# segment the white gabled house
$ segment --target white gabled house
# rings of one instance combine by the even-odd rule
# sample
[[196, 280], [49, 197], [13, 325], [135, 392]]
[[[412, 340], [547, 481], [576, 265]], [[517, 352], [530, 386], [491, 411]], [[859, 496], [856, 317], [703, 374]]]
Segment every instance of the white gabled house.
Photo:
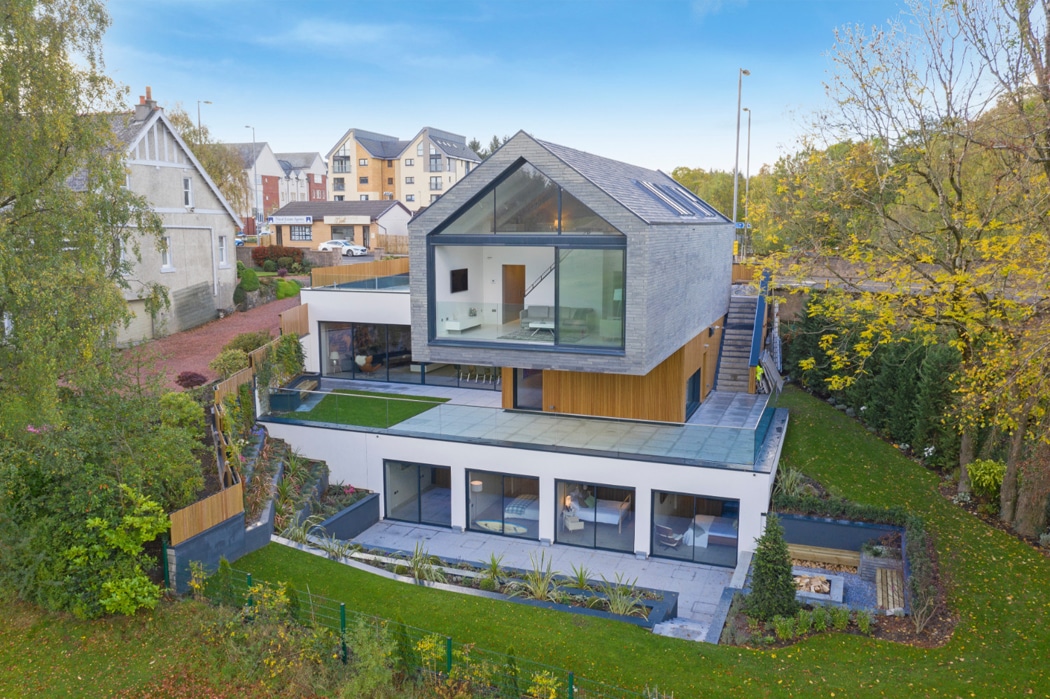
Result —
[[[241, 224], [239, 218], [151, 96], [148, 87], [146, 95], [132, 113], [111, 115], [111, 124], [118, 141], [126, 150], [127, 188], [145, 198], [163, 223], [165, 247], [158, 251], [152, 241], [140, 244], [141, 256], [129, 278], [130, 288], [124, 293], [134, 317], [131, 325], [119, 333], [118, 342], [128, 344], [192, 328], [217, 317], [219, 310], [231, 308], [236, 279], [235, 235]], [[154, 318], [147, 310], [141, 292], [145, 283], [158, 283], [168, 288], [171, 308]]]

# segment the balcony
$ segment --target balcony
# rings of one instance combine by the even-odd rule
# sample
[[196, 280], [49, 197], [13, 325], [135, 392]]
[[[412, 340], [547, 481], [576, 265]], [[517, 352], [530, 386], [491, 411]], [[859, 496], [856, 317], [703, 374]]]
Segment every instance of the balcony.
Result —
[[[321, 426], [328, 428], [553, 452], [731, 470], [770, 473], [786, 429], [788, 411], [775, 408], [777, 395], [713, 392], [687, 423], [659, 423], [505, 410], [500, 407], [501, 393], [428, 385], [417, 386], [401, 384], [322, 379], [321, 390], [313, 393], [296, 411], [265, 416], [262, 421]], [[369, 415], [367, 424], [352, 416]]]

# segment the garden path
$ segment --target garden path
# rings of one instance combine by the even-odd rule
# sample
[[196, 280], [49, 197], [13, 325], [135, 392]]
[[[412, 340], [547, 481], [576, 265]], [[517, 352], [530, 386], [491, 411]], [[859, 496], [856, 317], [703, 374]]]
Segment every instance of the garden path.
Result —
[[219, 377], [208, 366], [225, 344], [241, 333], [268, 330], [273, 337], [279, 336], [279, 314], [300, 304], [300, 297], [273, 301], [244, 312], [239, 312], [192, 329], [147, 342], [125, 351], [129, 358], [139, 358], [148, 366], [153, 363], [154, 367], [145, 373], [156, 373], [163, 387], [174, 390], [180, 390], [174, 379], [183, 371], [192, 371], [200, 373], [210, 381]]

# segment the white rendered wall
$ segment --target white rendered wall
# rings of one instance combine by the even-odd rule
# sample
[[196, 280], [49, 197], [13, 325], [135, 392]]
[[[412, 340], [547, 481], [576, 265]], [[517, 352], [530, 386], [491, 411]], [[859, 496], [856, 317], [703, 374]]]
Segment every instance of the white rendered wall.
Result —
[[[306, 457], [325, 461], [331, 470], [331, 479], [382, 493], [384, 458], [450, 467], [452, 527], [462, 529], [466, 527], [466, 471], [472, 469], [516, 475], [538, 477], [540, 481], [539, 539], [549, 541], [555, 539], [555, 479], [588, 482], [635, 489], [635, 552], [650, 554], [650, 537], [652, 491], [665, 491], [740, 501], [739, 551], [753, 551], [761, 533], [770, 495], [773, 473], [704, 468], [501, 447], [496, 446], [415, 438], [295, 425], [266, 423], [270, 435], [284, 440]], [[381, 498], [381, 514], [385, 517], [385, 504]]]
[[305, 371], [313, 373], [320, 373], [320, 322], [353, 322], [398, 325], [410, 325], [410, 299], [407, 291], [381, 291], [318, 289], [303, 289], [300, 293], [301, 303], [308, 306], [310, 336], [302, 338], [305, 357]]

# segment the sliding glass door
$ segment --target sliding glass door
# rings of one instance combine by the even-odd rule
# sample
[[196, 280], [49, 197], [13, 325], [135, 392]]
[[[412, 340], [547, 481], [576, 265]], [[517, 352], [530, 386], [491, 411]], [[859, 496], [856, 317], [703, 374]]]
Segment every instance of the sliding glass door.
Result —
[[386, 519], [451, 527], [451, 471], [449, 467], [398, 461], [386, 460], [384, 464], [384, 488]]
[[556, 543], [629, 552], [634, 551], [634, 489], [559, 480], [554, 483], [557, 498]]
[[539, 479], [535, 478], [472, 470], [467, 472], [467, 484], [468, 530], [539, 540]]
[[653, 491], [651, 555], [735, 568], [737, 560], [739, 512], [739, 501], [668, 492]]

